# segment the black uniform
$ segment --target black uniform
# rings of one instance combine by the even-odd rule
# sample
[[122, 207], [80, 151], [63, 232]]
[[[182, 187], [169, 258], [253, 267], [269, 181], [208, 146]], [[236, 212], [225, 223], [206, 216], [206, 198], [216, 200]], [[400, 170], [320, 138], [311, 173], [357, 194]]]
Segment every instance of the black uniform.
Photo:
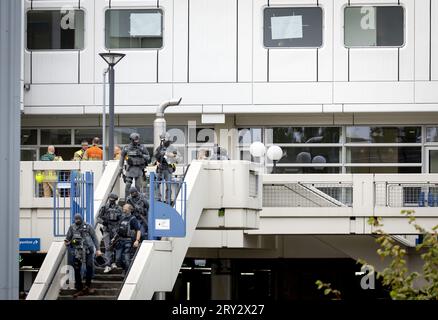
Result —
[[107, 262], [108, 267], [113, 261], [113, 255], [114, 251], [112, 250], [110, 242], [116, 234], [119, 222], [122, 218], [122, 208], [114, 202], [112, 203], [110, 202], [101, 208], [97, 219], [98, 223], [100, 223], [104, 226], [103, 235], [103, 240], [105, 248], [105, 255]]
[[99, 247], [98, 241], [93, 227], [86, 223], [81, 219], [82, 223], [80, 225], [74, 224], [70, 226], [65, 240], [69, 243], [68, 247], [69, 255], [69, 264], [72, 265], [75, 271], [75, 286], [78, 291], [83, 289], [81, 270], [83, 264], [85, 264], [86, 270], [86, 286], [90, 288], [92, 278], [94, 274], [94, 253]]
[[136, 218], [140, 225], [140, 230], [142, 234], [142, 240], [145, 240], [147, 238], [148, 224], [148, 219], [149, 203], [145, 196], [143, 194], [139, 193], [138, 194], [135, 198], [131, 195], [130, 194], [127, 198], [126, 203], [131, 205], [134, 208], [132, 213]]
[[124, 215], [122, 219], [119, 224], [117, 232], [117, 236], [118, 240], [116, 246], [116, 263], [118, 266], [123, 268], [126, 273], [129, 268], [131, 262], [133, 243], [135, 242], [136, 234], [140, 229], [140, 226], [135, 216], [131, 215]]
[[141, 179], [144, 175], [144, 170], [150, 160], [150, 156], [147, 148], [140, 144], [132, 142], [126, 146], [122, 149], [121, 156], [119, 165], [122, 170], [125, 161], [126, 159], [125, 190], [125, 199], [128, 197], [131, 186], [134, 179], [135, 179], [135, 185], [138, 190], [141, 190]]

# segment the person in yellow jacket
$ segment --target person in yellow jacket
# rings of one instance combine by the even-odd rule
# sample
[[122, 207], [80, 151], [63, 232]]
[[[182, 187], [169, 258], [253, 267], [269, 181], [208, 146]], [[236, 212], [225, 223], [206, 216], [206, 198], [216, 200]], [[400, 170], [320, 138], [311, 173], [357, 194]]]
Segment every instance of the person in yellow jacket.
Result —
[[83, 160], [85, 153], [89, 147], [88, 141], [84, 140], [81, 143], [82, 148], [74, 153], [73, 161], [79, 161]]
[[[45, 198], [48, 198], [53, 196], [54, 188], [54, 182], [56, 182], [58, 178], [57, 175], [56, 171], [50, 170], [43, 172], [43, 177], [42, 181], [43, 189], [43, 194]], [[48, 152], [42, 156], [41, 156], [40, 160], [43, 161], [63, 161], [62, 157], [60, 156], [56, 156], [55, 153], [55, 147], [53, 146], [49, 146], [48, 148]]]

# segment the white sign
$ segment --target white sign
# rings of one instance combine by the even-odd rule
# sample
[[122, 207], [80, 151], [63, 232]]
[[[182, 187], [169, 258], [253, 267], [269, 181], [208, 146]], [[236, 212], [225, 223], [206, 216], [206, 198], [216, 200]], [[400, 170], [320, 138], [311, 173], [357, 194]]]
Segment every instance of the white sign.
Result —
[[273, 40], [284, 39], [290, 39], [303, 38], [303, 29], [302, 16], [299, 15], [295, 16], [289, 16], [271, 17], [271, 31]]
[[134, 37], [139, 36], [161, 36], [161, 13], [132, 13], [130, 16], [130, 36]]
[[170, 219], [156, 219], [155, 222], [155, 229], [158, 230], [170, 230]]

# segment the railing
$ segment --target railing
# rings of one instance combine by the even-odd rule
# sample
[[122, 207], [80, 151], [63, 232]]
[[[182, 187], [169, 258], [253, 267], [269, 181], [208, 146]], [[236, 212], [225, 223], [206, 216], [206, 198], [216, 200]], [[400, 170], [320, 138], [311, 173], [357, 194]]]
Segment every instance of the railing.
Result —
[[385, 183], [381, 182], [376, 184], [376, 206], [391, 207], [438, 207], [438, 184], [429, 182], [423, 183]]
[[351, 183], [298, 183], [286, 183], [264, 184], [263, 189], [263, 206], [266, 207], [351, 207], [353, 202], [353, 188]]
[[155, 173], [151, 172], [150, 175], [150, 183], [149, 194], [150, 204], [148, 220], [148, 236], [149, 240], [153, 240], [159, 237], [184, 237], [186, 233], [186, 184], [181, 178], [173, 178], [169, 181], [157, 180]]
[[61, 237], [66, 235], [69, 227], [73, 222], [75, 214], [79, 214], [83, 217], [84, 221], [91, 225], [94, 225], [94, 193], [93, 186], [94, 177], [92, 172], [80, 173], [76, 171], [72, 171], [67, 175], [71, 178], [69, 182], [53, 182], [52, 184], [54, 192], [53, 199], [53, 233], [55, 237]]

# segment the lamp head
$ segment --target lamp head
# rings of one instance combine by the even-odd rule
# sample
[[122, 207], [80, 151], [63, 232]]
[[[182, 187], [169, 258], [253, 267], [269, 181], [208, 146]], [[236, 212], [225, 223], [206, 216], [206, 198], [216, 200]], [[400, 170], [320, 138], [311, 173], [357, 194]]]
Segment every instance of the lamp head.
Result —
[[119, 53], [107, 52], [109, 53], [101, 53], [99, 54], [107, 63], [110, 67], [113, 67], [125, 57], [125, 54]]

